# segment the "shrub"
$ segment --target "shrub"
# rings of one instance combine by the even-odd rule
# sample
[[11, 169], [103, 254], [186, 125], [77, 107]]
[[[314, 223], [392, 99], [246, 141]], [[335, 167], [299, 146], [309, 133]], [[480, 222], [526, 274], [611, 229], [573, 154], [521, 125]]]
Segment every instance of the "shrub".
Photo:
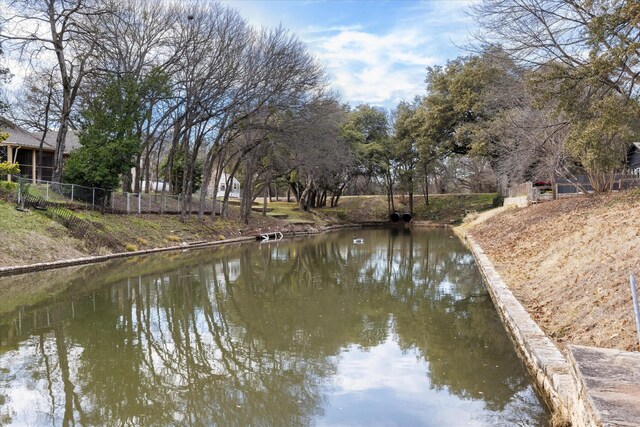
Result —
[[7, 161], [3, 161], [5, 162], [0, 162], [0, 176], [9, 175], [16, 175], [20, 173], [19, 165], [15, 163], [11, 163]]
[[145, 246], [149, 245], [149, 241], [143, 238], [139, 237], [136, 240], [139, 245]]
[[504, 205], [504, 196], [503, 196], [499, 194], [493, 198], [492, 205], [494, 207], [500, 207]]
[[168, 235], [166, 238], [167, 241], [172, 242], [181, 242], [182, 240], [179, 236], [175, 235]]
[[131, 252], [138, 251], [138, 247], [134, 244], [126, 244], [125, 246], [125, 250], [129, 252]]

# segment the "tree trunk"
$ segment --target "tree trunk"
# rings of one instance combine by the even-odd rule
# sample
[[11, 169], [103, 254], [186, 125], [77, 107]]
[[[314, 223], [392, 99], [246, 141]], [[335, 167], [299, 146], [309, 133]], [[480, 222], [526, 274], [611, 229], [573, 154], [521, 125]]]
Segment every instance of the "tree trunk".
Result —
[[264, 189], [263, 194], [263, 199], [262, 216], [265, 217], [266, 217], [267, 211], [267, 204], [269, 189], [269, 184], [267, 184]]
[[309, 197], [312, 191], [313, 185], [313, 180], [309, 179], [306, 186], [298, 200], [299, 208], [302, 211], [307, 212], [309, 209]]
[[425, 179], [425, 205], [428, 206], [429, 204], [429, 187], [428, 174]]
[[248, 224], [251, 215], [251, 211], [253, 199], [253, 191], [252, 193], [253, 184], [254, 166], [251, 162], [247, 162], [244, 182], [241, 201], [241, 218], [245, 224]]
[[136, 179], [134, 185], [134, 193], [141, 193], [141, 184], [143, 177], [143, 173], [140, 166], [141, 154], [138, 154], [136, 158], [136, 164], [134, 168], [135, 172]]
[[410, 215], [413, 216], [414, 198], [413, 190], [412, 187], [409, 191], [408, 197], [409, 197], [408, 207]]
[[56, 145], [54, 155], [53, 169], [52, 180], [55, 183], [60, 183], [62, 175], [64, 159], [63, 155], [64, 155], [65, 144], [68, 127], [68, 112], [65, 118], [63, 114], [56, 140]]

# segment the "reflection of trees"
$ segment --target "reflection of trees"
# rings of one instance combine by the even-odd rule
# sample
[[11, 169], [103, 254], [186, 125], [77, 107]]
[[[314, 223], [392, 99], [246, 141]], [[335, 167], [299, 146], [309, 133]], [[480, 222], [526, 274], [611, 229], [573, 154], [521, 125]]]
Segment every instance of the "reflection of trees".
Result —
[[416, 234], [379, 230], [367, 232], [366, 245], [353, 245], [348, 233], [272, 245], [238, 247], [218, 252], [204, 251], [164, 257], [151, 258], [124, 266], [131, 271], [143, 269], [144, 274], [111, 273], [102, 288], [84, 296], [74, 295], [72, 310], [62, 308], [63, 302], [51, 307], [55, 319], [40, 331], [38, 349], [28, 362], [46, 385], [40, 399], [51, 408], [45, 416], [59, 424], [164, 425], [216, 424], [221, 425], [306, 425], [322, 410], [326, 379], [336, 372], [335, 356], [352, 343], [368, 349], [378, 345], [393, 333], [402, 349], [416, 351], [428, 361], [431, 384], [464, 398], [483, 399], [490, 410], [512, 410], [509, 401], [526, 387], [521, 369], [466, 249], [445, 231]]

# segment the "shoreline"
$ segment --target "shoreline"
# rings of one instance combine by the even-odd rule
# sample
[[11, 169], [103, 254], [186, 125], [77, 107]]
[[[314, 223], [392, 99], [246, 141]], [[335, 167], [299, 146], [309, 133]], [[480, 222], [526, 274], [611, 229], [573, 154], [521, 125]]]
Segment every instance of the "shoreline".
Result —
[[[284, 238], [291, 238], [301, 236], [310, 236], [345, 229], [355, 229], [393, 226], [394, 223], [383, 221], [378, 222], [368, 221], [370, 222], [337, 224], [318, 227], [314, 224], [310, 224], [297, 230], [285, 229], [271, 229], [267, 232], [252, 231], [250, 235], [222, 240], [207, 241], [141, 250], [120, 252], [104, 255], [97, 255], [22, 265], [0, 267], [0, 278], [29, 273], [55, 269], [100, 263], [111, 260], [128, 258], [166, 252], [208, 248], [218, 246], [231, 245], [259, 241], [261, 234], [280, 232]], [[428, 227], [449, 227], [445, 224], [434, 224]], [[415, 227], [425, 227], [426, 225], [421, 223]], [[403, 222], [400, 226], [406, 226]]]
[[570, 402], [574, 399], [577, 392], [571, 372], [572, 368], [570, 363], [551, 340], [530, 316], [524, 307], [517, 299], [503, 280], [481, 246], [474, 240], [472, 235], [466, 234], [462, 239], [472, 253], [484, 280], [492, 300], [507, 333], [511, 339], [518, 354], [524, 363], [532, 378], [534, 384], [552, 413], [552, 425], [592, 425], [572, 413]]

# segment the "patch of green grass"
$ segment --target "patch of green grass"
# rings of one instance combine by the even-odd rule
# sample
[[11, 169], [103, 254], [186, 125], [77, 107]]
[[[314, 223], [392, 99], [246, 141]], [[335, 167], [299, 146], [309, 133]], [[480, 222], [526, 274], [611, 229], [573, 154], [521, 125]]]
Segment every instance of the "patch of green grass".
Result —
[[[293, 223], [312, 223], [316, 222], [313, 213], [301, 211], [297, 203], [282, 201], [275, 201], [273, 202], [268, 202], [267, 207], [274, 209], [266, 214], [269, 216], [287, 215], [286, 221]], [[254, 213], [254, 215], [260, 215], [260, 213]], [[261, 208], [262, 204], [259, 205]]]
[[489, 209], [493, 207], [493, 200], [496, 195], [495, 193], [482, 193], [480, 194], [452, 194], [436, 195], [430, 196], [428, 206], [424, 202], [424, 198], [420, 197], [418, 201], [414, 201], [414, 215], [416, 219], [421, 219], [439, 222], [460, 222], [467, 212], [472, 211], [480, 212]]
[[34, 232], [39, 233], [45, 233], [48, 228], [52, 226], [53, 221], [37, 212], [32, 211], [26, 212], [19, 212], [12, 204], [0, 201], [0, 227], [4, 235], [20, 235]]

